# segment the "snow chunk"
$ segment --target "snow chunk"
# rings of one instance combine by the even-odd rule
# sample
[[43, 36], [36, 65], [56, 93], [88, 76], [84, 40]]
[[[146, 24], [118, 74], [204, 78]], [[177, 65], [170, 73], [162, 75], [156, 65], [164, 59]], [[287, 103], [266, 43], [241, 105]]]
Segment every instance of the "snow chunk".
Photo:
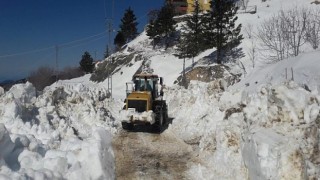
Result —
[[30, 83], [28, 82], [24, 84], [17, 84], [11, 87], [11, 89], [6, 93], [12, 93], [14, 98], [19, 100], [24, 103], [29, 103], [33, 101], [36, 96], [36, 90], [34, 86]]

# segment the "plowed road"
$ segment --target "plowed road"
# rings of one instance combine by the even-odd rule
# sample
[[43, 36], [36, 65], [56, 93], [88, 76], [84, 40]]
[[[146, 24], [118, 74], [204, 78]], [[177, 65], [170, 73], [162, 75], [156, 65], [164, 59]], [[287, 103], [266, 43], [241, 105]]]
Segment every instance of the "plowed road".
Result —
[[174, 136], [175, 135], [169, 132], [164, 132], [161, 134], [155, 134], [144, 132], [129, 132], [122, 130], [117, 136], [113, 138], [113, 147], [115, 155], [116, 171], [116, 176], [118, 180], [139, 179], [188, 179], [187, 172], [191, 164], [196, 163], [196, 159], [193, 155], [192, 147]]

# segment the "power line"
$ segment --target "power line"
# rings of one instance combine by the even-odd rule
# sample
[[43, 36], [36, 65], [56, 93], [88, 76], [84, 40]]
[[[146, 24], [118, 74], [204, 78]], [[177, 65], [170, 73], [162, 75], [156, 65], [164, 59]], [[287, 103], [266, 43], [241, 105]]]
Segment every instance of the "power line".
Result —
[[[56, 47], [57, 46], [61, 47], [66, 48], [74, 47], [84, 43], [83, 41], [87, 41], [86, 40], [90, 41], [90, 39], [98, 36], [101, 36], [101, 37], [96, 38], [98, 39], [93, 39], [95, 40], [100, 39], [105, 36], [106, 32], [104, 31], [97, 34], [87, 37], [72, 41], [58, 45], [54, 46], [50, 46], [50, 47], [36, 49], [24, 52], [17, 53], [4, 55], [1, 55], [0, 58], [4, 58], [17, 56], [29, 54], [40, 52], [51, 49], [55, 49]], [[76, 44], [75, 45], [71, 45], [72, 44]], [[69, 44], [70, 46], [68, 47]], [[101, 35], [104, 35], [102, 36]]]
[[72, 48], [75, 47], [80, 46], [84, 44], [98, 40], [103, 38], [106, 37], [106, 32], [104, 32], [103, 36], [100, 36], [94, 39], [87, 39], [85, 42], [84, 40], [80, 41], [76, 44], [68, 46], [64, 45], [66, 46], [58, 46], [61, 47], [64, 49]]
[[[105, 37], [106, 33], [105, 31], [104, 31], [93, 35], [83, 38], [65, 43], [59, 45], [36, 49], [24, 52], [17, 53], [4, 55], [1, 55], [0, 58], [4, 58], [17, 56], [29, 54], [40, 52], [51, 49], [55, 49], [56, 47], [57, 46], [61, 48], [69, 48], [76, 47], [85, 43], [87, 43], [82, 41], [86, 41], [88, 42], [92, 41], [95, 41]], [[113, 0], [112, 5], [112, 18], [108, 20], [114, 21], [113, 20], [114, 16], [114, 0]], [[147, 13], [144, 15], [139, 17], [136, 21], [138, 21], [146, 16], [149, 13]], [[105, 16], [107, 16], [106, 4], [106, 0], [105, 1]], [[111, 46], [111, 37], [109, 34], [109, 43]], [[111, 23], [111, 28], [109, 23], [109, 30], [110, 32], [112, 28], [112, 24]], [[94, 38], [97, 37], [96, 39], [91, 40], [89, 39]], [[101, 36], [102, 35], [104, 36]], [[72, 45], [73, 44], [75, 45]]]
[[32, 50], [24, 52], [11, 54], [5, 55], [0, 56], [0, 58], [3, 58], [16, 56], [28, 54], [30, 54], [43, 51], [51, 49], [52, 49], [56, 46], [52, 46], [50, 47], [44, 48]]
[[77, 42], [86, 41], [84, 40], [90, 39], [94, 37], [96, 37], [101, 35], [105, 35], [106, 32], [104, 31], [102, 32], [97, 34], [87, 37], [76, 40], [70, 42], [64, 43], [59, 45], [60, 47], [67, 46], [71, 44], [73, 44]]

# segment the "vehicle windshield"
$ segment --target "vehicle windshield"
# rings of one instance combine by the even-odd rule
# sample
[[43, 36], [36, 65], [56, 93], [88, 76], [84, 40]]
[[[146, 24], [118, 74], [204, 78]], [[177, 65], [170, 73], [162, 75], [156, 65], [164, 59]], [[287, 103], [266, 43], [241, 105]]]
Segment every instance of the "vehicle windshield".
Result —
[[140, 79], [135, 82], [136, 90], [139, 91], [152, 91], [153, 89], [153, 83], [151, 79], [148, 79], [146, 83], [145, 79]]

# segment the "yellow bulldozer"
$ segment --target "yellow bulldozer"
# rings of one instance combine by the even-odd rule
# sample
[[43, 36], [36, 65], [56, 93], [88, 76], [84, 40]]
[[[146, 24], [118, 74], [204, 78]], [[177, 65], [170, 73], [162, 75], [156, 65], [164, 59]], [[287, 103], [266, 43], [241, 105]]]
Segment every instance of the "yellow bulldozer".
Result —
[[120, 113], [122, 124], [123, 129], [128, 130], [132, 130], [135, 125], [151, 125], [155, 130], [160, 132], [167, 121], [168, 117], [167, 105], [165, 100], [163, 100], [163, 78], [157, 76], [159, 75], [141, 73], [143, 74], [134, 74], [132, 82], [126, 83], [126, 95], [125, 104], [123, 108]]

